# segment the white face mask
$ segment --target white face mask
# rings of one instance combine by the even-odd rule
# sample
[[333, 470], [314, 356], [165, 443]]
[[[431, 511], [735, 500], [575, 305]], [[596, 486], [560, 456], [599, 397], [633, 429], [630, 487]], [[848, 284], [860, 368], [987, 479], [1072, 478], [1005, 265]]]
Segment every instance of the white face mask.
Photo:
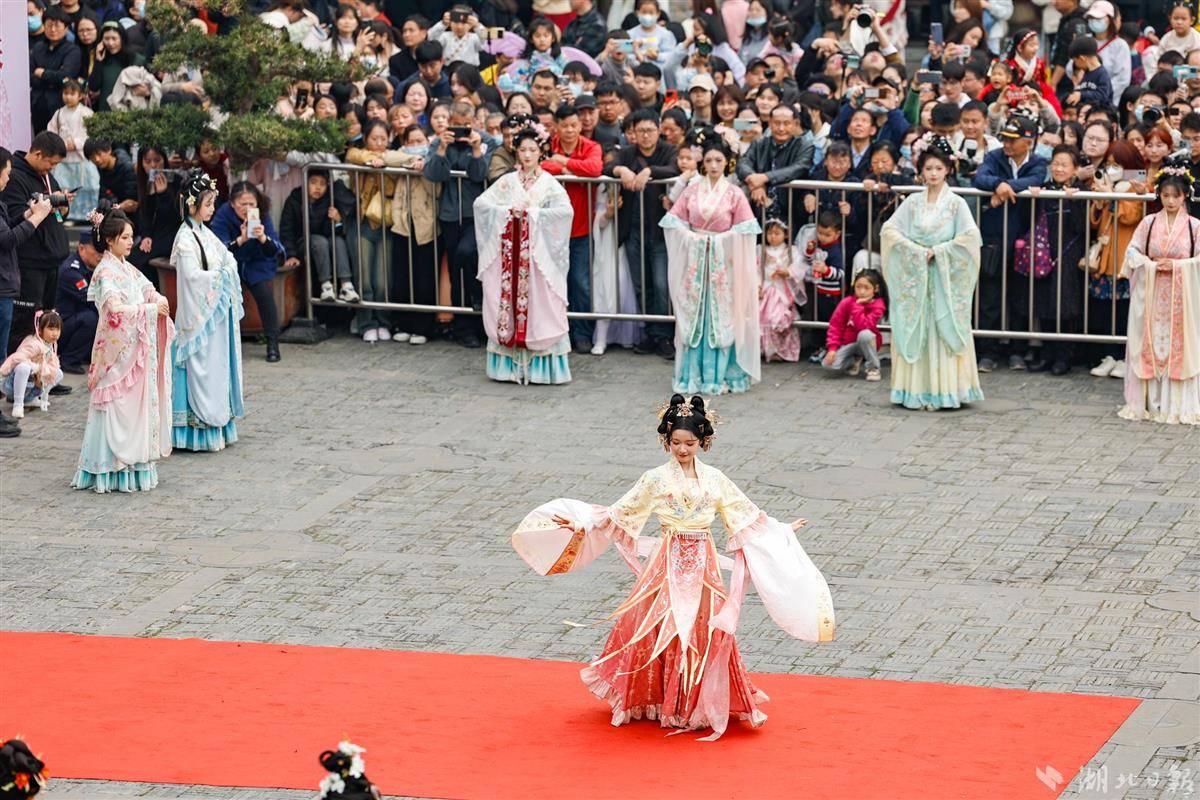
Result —
[[1123, 175], [1123, 168], [1118, 165], [1114, 165], [1106, 167], [1105, 174], [1109, 181], [1114, 183], [1120, 180]]
[[749, 16], [746, 20], [746, 24], [752, 27], [756, 28], [760, 27], [766, 23], [766, 18], [749, 18]]
[[1105, 33], [1108, 29], [1109, 24], [1107, 18], [1088, 18], [1088, 26], [1091, 32], [1095, 34], [1100, 34]]
[[638, 20], [641, 25], [646, 28], [650, 28], [656, 25], [658, 20], [658, 17], [654, 15], [638, 15]]

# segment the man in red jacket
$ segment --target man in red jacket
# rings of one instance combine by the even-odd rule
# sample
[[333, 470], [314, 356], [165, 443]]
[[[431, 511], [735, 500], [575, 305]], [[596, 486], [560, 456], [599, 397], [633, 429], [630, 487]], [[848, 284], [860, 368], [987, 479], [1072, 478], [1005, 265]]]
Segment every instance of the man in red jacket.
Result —
[[[569, 249], [568, 306], [570, 311], [591, 312], [590, 236], [591, 218], [594, 207], [593, 184], [567, 180], [564, 184], [574, 211]], [[549, 157], [541, 163], [544, 170], [556, 176], [592, 178], [600, 177], [603, 165], [602, 150], [599, 144], [581, 135], [582, 125], [577, 111], [571, 104], [564, 104], [556, 110], [557, 132], [552, 138]], [[574, 352], [582, 354], [590, 353], [595, 324], [590, 320], [573, 319], [570, 323], [570, 335]]]

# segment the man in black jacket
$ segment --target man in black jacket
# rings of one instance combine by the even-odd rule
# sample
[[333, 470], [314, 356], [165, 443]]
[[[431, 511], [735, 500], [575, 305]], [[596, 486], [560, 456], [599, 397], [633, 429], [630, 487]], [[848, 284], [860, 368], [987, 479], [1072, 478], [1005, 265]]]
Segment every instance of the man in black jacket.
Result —
[[84, 145], [84, 156], [96, 166], [100, 177], [99, 190], [99, 200], [108, 200], [113, 206], [131, 217], [138, 209], [138, 199], [137, 180], [131, 158], [125, 151], [114, 149], [113, 143], [103, 139], [88, 138]]
[[737, 164], [736, 171], [748, 190], [751, 202], [756, 206], [765, 208], [767, 216], [786, 220], [790, 227], [793, 222], [788, 216], [788, 192], [778, 187], [807, 175], [813, 161], [814, 145], [796, 136], [797, 120], [794, 108], [782, 104], [772, 109], [770, 116], [770, 135], [755, 140]]
[[[667, 314], [669, 294], [666, 242], [659, 223], [665, 212], [663, 205], [664, 185], [648, 181], [679, 176], [675, 147], [660, 140], [657, 116], [647, 108], [631, 113], [630, 122], [634, 145], [622, 149], [605, 169], [606, 175], [620, 179], [622, 184], [622, 202], [618, 219], [618, 239], [625, 242], [630, 271], [636, 291], [641, 295], [645, 314]], [[643, 340], [635, 348], [635, 352], [643, 354], [656, 352], [666, 358], [674, 358], [674, 327], [667, 323], [647, 323]]]
[[32, 46], [29, 55], [30, 81], [31, 90], [30, 99], [32, 127], [33, 131], [42, 131], [46, 129], [52, 116], [63, 104], [61, 91], [64, 79], [78, 77], [81, 65], [81, 53], [79, 47], [66, 39], [69, 19], [66, 13], [56, 6], [49, 6], [43, 13], [44, 36]]
[[[19, 295], [21, 285], [16, 252], [18, 247], [34, 235], [36, 229], [52, 210], [48, 200], [41, 200], [29, 206], [23, 219], [10, 226], [7, 214], [0, 214], [0, 356], [7, 356], [10, 331], [14, 308], [14, 301]], [[6, 149], [0, 146], [0, 192], [4, 191], [10, 180], [13, 157]], [[16, 422], [0, 413], [0, 438], [10, 438], [20, 435], [20, 428]]]
[[[69, 203], [62, 203], [39, 225], [33, 235], [18, 245], [16, 253], [20, 274], [20, 307], [14, 312], [13, 333], [23, 336], [31, 330], [34, 310], [53, 308], [57, 285], [57, 268], [70, 252], [67, 234], [62, 222]], [[44, 130], [34, 137], [28, 153], [17, 152], [12, 161], [11, 177], [0, 198], [10, 226], [16, 228], [24, 219], [36, 194], [64, 194], [50, 171], [66, 156], [65, 142], [58, 135]], [[58, 389], [67, 388], [61, 385], [51, 392], [63, 393]]]
[[607, 35], [606, 25], [591, 0], [571, 0], [570, 5], [576, 16], [567, 26], [562, 35], [561, 44], [582, 50], [592, 57], [597, 57], [604, 48]]

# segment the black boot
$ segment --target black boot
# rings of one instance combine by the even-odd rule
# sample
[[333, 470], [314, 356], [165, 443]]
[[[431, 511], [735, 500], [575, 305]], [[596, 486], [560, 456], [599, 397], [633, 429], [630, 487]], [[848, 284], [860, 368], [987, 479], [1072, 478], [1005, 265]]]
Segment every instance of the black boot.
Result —
[[270, 363], [280, 362], [281, 357], [278, 344], [278, 334], [268, 334], [267, 338], [266, 355], [266, 361]]

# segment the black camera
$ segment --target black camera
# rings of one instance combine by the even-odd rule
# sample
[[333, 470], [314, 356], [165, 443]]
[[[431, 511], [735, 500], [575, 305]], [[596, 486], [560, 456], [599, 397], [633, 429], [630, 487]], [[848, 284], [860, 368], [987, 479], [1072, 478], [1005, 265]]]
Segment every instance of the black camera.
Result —
[[858, 6], [858, 13], [855, 19], [855, 23], [860, 27], [865, 28], [869, 28], [874, 20], [874, 13], [870, 8], [862, 6]]
[[48, 194], [44, 193], [32, 193], [33, 200], [39, 202], [43, 200], [48, 199], [51, 205], [56, 207], [69, 205], [69, 199], [66, 194], [57, 192]]
[[704, 56], [710, 56], [712, 52], [713, 48], [711, 41], [705, 37], [697, 37], [696, 44], [697, 52]]
[[1145, 107], [1142, 113], [1142, 122], [1148, 126], [1153, 126], [1158, 124], [1163, 118], [1166, 110], [1160, 106], [1152, 106], [1150, 107]]

